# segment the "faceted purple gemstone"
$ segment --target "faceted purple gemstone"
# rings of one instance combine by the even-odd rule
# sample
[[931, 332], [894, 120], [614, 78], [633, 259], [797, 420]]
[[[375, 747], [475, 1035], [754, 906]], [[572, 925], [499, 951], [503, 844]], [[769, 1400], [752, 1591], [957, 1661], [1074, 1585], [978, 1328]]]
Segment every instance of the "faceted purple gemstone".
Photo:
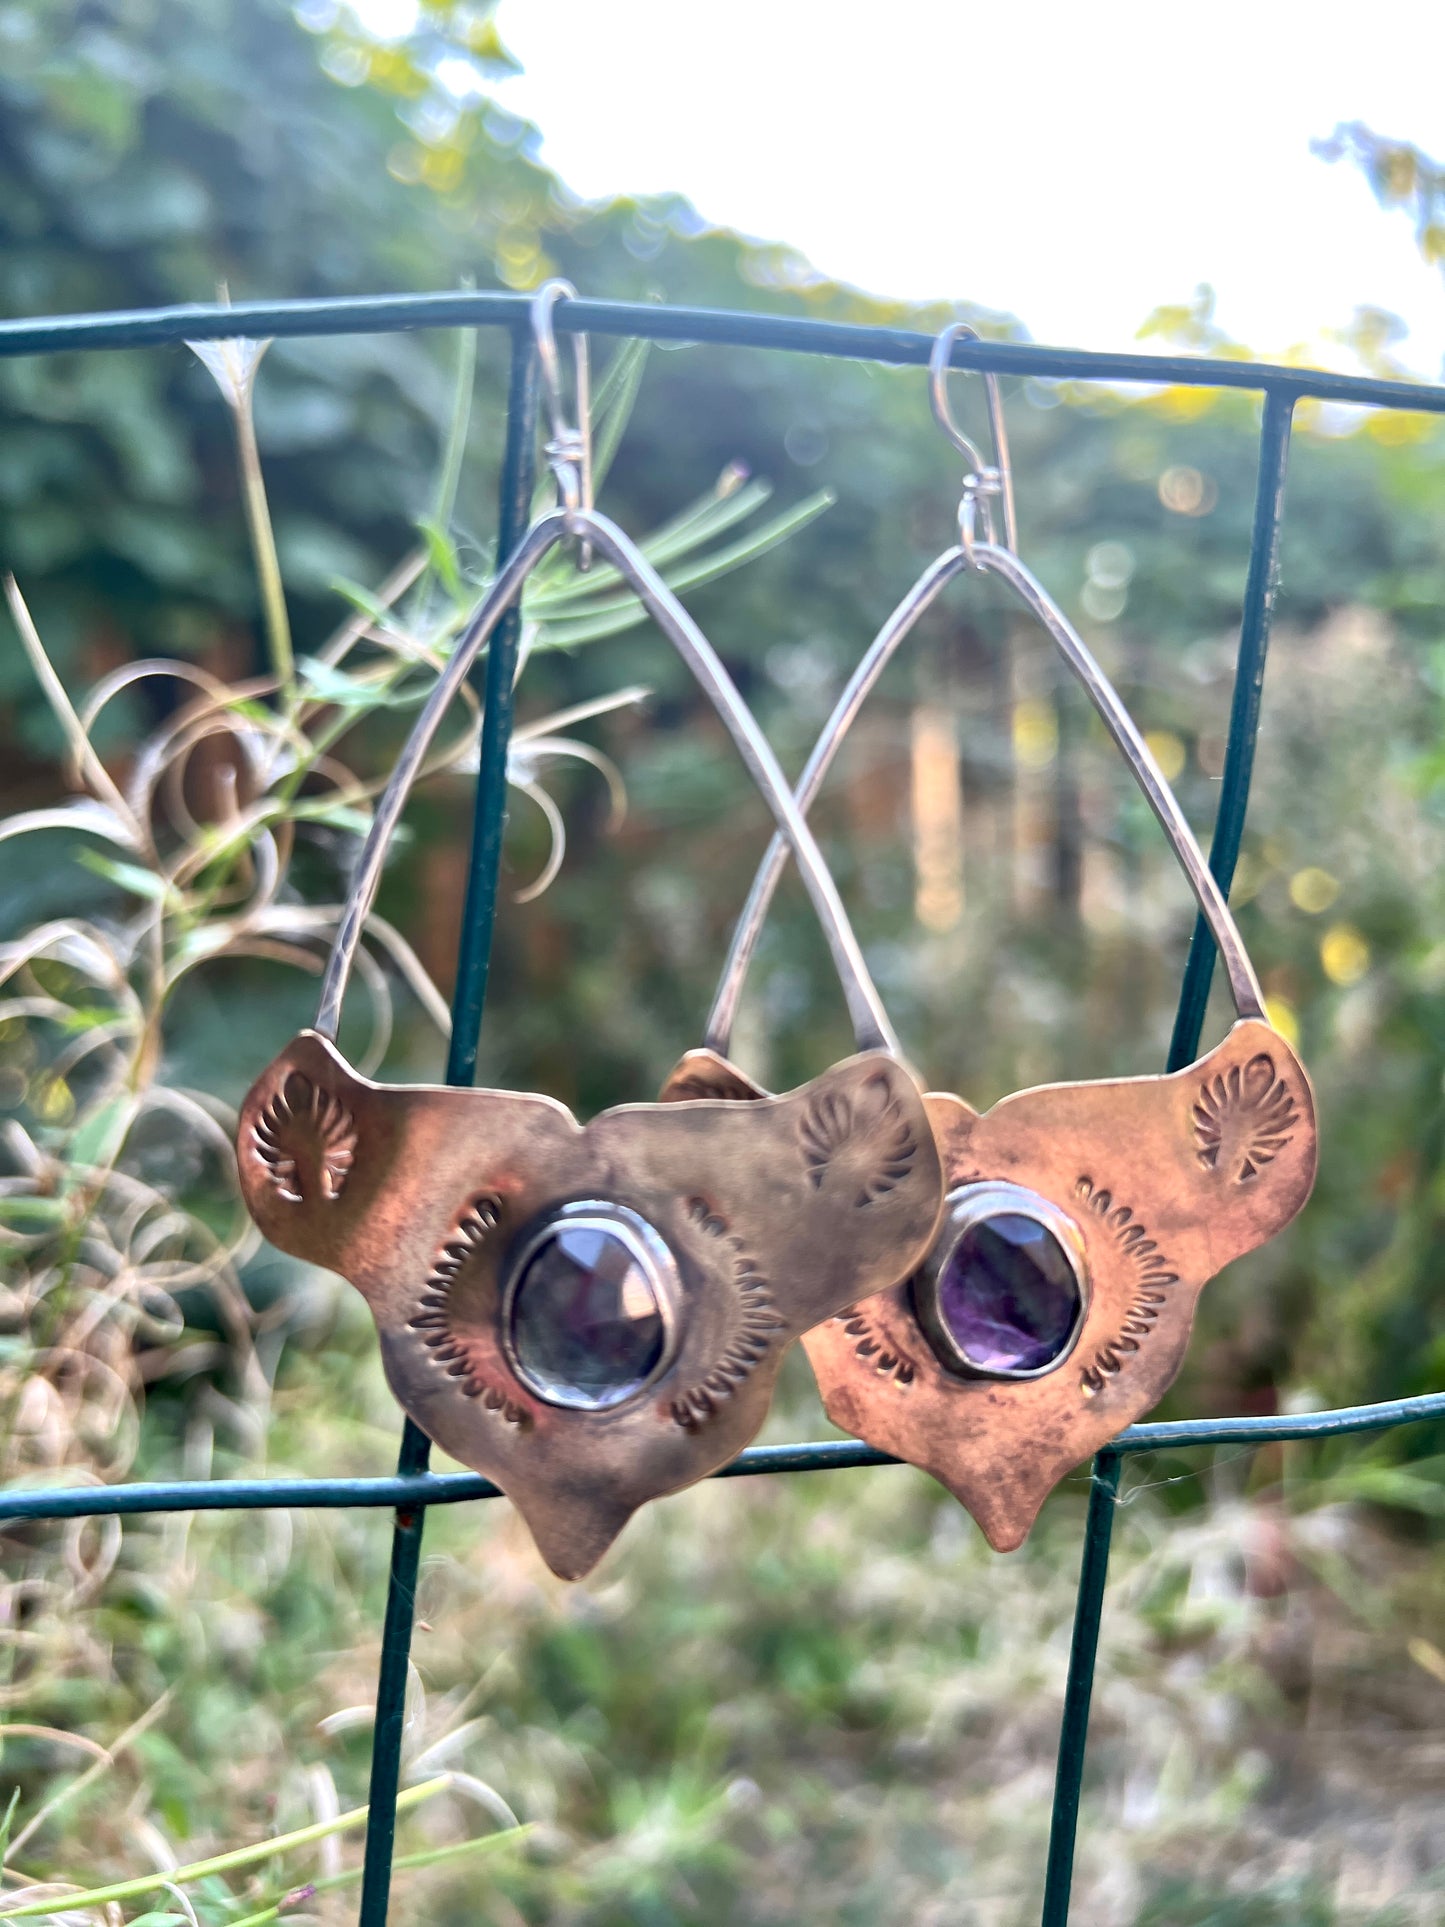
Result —
[[568, 1405], [601, 1410], [621, 1402], [642, 1387], [662, 1356], [665, 1337], [663, 1315], [653, 1283], [627, 1238], [604, 1225], [560, 1223], [548, 1232], [527, 1263], [513, 1297], [511, 1338], [516, 1361], [541, 1394]]
[[1016, 1213], [999, 1213], [982, 1220], [964, 1232], [945, 1264], [938, 1285], [938, 1311], [969, 1363], [980, 1370], [1006, 1372], [1035, 1371], [1053, 1362], [1068, 1345], [1078, 1318], [1081, 1300], [1076, 1274], [1056, 1236], [1039, 1221]]

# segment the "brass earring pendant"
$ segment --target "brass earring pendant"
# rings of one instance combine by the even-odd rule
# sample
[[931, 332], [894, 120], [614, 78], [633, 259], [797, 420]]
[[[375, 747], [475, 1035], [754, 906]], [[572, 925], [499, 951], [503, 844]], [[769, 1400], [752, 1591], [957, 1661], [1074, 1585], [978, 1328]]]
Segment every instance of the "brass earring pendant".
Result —
[[[926, 1261], [908, 1278], [820, 1324], [804, 1341], [829, 1417], [844, 1430], [931, 1473], [964, 1503], [997, 1550], [1019, 1546], [1055, 1483], [1156, 1403], [1179, 1372], [1201, 1288], [1229, 1262], [1264, 1243], [1301, 1210], [1313, 1186], [1318, 1145], [1310, 1080], [1288, 1041], [1266, 1021], [1261, 991], [1234, 921], [1171, 790], [1119, 698], [1078, 635], [1015, 554], [1007, 457], [996, 385], [988, 378], [996, 462], [987, 466], [949, 414], [945, 383], [958, 325], [940, 335], [931, 363], [933, 409], [970, 464], [960, 514], [961, 541], [929, 567], [862, 658], [811, 756], [794, 798], [807, 813], [840, 741], [883, 667], [949, 580], [969, 570], [1001, 577], [1040, 621], [1088, 692], [1170, 840], [1222, 956], [1238, 1018], [1224, 1042], [1193, 1065], [1170, 1075], [1048, 1086], [1011, 1095], [982, 1115], [957, 1096], [931, 1092], [926, 1101], [944, 1165], [945, 1214]], [[756, 877], [707, 1026], [707, 1046], [674, 1072], [693, 1091], [705, 1088], [710, 1064], [721, 1067], [748, 964], [787, 853], [776, 837]], [[1005, 541], [994, 540], [992, 505], [1002, 500]]]
[[[735, 1456], [762, 1424], [785, 1345], [853, 1299], [875, 1293], [923, 1260], [942, 1213], [942, 1171], [917, 1080], [903, 1066], [830, 876], [762, 734], [705, 638], [630, 542], [589, 504], [585, 429], [563, 419], [550, 315], [565, 285], [549, 284], [533, 311], [553, 421], [549, 448], [561, 504], [539, 517], [502, 568], [430, 695], [377, 807], [324, 975], [318, 1017], [258, 1078], [240, 1112], [238, 1155], [243, 1196], [259, 1228], [280, 1249], [343, 1274], [364, 1296], [375, 1318], [388, 1382], [413, 1420], [452, 1457], [495, 1480], [520, 1508], [549, 1567], [567, 1579], [587, 1573], [640, 1504], [698, 1480]], [[634, 591], [715, 702], [810, 888], [849, 1002], [859, 1053], [791, 1094], [744, 1108], [726, 1101], [619, 1105], [584, 1124], [549, 1096], [474, 1089], [380, 1085], [355, 1074], [335, 1046], [345, 986], [390, 839], [433, 734], [472, 662], [538, 560], [567, 537], [604, 558]], [[719, 1060], [723, 1098], [748, 1085]], [[579, 396], [585, 396], [585, 347], [577, 338]]]

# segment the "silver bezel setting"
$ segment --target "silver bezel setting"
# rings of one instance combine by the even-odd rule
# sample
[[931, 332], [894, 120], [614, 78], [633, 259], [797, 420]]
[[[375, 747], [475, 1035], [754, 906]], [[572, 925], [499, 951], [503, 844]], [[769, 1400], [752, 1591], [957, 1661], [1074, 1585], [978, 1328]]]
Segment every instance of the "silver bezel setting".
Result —
[[[948, 1369], [963, 1377], [999, 1381], [1029, 1381], [1057, 1372], [1075, 1350], [1088, 1315], [1090, 1298], [1088, 1267], [1083, 1237], [1075, 1221], [1039, 1193], [1001, 1179], [970, 1183], [946, 1194], [944, 1219], [938, 1238], [914, 1279], [912, 1290], [915, 1312], [937, 1356]], [[1079, 1309], [1068, 1339], [1054, 1358], [1031, 1369], [1012, 1369], [979, 1365], [970, 1359], [948, 1326], [939, 1306], [939, 1284], [945, 1269], [964, 1236], [984, 1221], [1000, 1215], [1019, 1216], [1036, 1222], [1055, 1237], [1072, 1270], [1079, 1295]]]
[[[680, 1280], [676, 1262], [667, 1243], [650, 1223], [627, 1207], [609, 1201], [583, 1200], [561, 1205], [530, 1225], [509, 1254], [500, 1304], [500, 1341], [509, 1365], [516, 1378], [535, 1397], [553, 1406], [599, 1414], [615, 1411], [644, 1396], [673, 1363], [679, 1343]], [[530, 1263], [553, 1234], [563, 1227], [603, 1230], [619, 1239], [642, 1269], [654, 1294], [664, 1330], [660, 1357], [642, 1381], [613, 1395], [577, 1395], [541, 1382], [519, 1358], [513, 1336], [517, 1293]]]

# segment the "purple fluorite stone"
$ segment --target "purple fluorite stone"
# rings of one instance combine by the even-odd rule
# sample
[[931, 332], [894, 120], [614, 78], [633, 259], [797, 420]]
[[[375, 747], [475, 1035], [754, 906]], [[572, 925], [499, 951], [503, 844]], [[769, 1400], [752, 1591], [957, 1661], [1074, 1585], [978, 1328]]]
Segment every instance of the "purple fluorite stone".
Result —
[[1067, 1346], [1077, 1323], [1081, 1301], [1077, 1277], [1059, 1241], [1042, 1223], [1017, 1213], [998, 1213], [966, 1229], [945, 1264], [938, 1283], [939, 1314], [969, 1363], [980, 1370], [1005, 1372], [1035, 1371], [1053, 1362]]
[[644, 1384], [662, 1356], [666, 1330], [654, 1285], [626, 1237], [604, 1226], [560, 1223], [548, 1233], [531, 1256], [517, 1284], [512, 1309], [512, 1347], [518, 1364], [542, 1395], [570, 1405], [603, 1409], [627, 1399]]

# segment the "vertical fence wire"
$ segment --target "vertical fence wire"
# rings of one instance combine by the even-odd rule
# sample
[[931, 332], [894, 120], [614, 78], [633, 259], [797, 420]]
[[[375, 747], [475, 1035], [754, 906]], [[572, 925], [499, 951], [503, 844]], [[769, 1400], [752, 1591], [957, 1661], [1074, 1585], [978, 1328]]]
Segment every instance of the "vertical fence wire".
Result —
[[1082, 1776], [1098, 1641], [1121, 1464], [1120, 1455], [1106, 1447], [1094, 1458], [1055, 1782], [1041, 1927], [1067, 1927]]
[[[1278, 586], [1281, 533], [1293, 406], [1292, 398], [1272, 390], [1265, 397], [1260, 434], [1255, 507], [1220, 801], [1210, 851], [1210, 867], [1227, 897], [1243, 838], [1260, 716], [1268, 644]], [[1120, 1466], [1119, 1454], [1107, 1447], [1094, 1460], [1057, 1763], [1041, 1927], [1067, 1927], [1083, 1769]], [[1203, 917], [1199, 916], [1192, 935], [1167, 1063], [1169, 1072], [1184, 1068], [1197, 1054], [1217, 952]]]
[[[519, 602], [500, 621], [489, 644], [468, 880], [459, 948], [446, 1079], [454, 1087], [474, 1083], [481, 1019], [488, 982], [507, 803], [507, 765], [514, 710], [514, 688], [522, 622]], [[379, 1671], [370, 1778], [369, 1805], [358, 1927], [385, 1927], [388, 1913], [410, 1652], [425, 1509], [414, 1505], [396, 1512]], [[537, 362], [529, 328], [513, 333], [508, 389], [507, 430], [499, 493], [497, 565], [511, 552], [527, 526], [535, 480]], [[405, 1419], [397, 1473], [423, 1473], [428, 1469], [430, 1442], [410, 1418]]]
[[[1249, 797], [1269, 637], [1278, 586], [1282, 521], [1293, 408], [1293, 399], [1273, 390], [1266, 395], [1262, 419], [1250, 558], [1220, 800], [1210, 852], [1210, 867], [1227, 898], [1239, 853]], [[1169, 1072], [1185, 1067], [1197, 1054], [1215, 963], [1215, 946], [1202, 916], [1196, 918], [1167, 1063]]]

